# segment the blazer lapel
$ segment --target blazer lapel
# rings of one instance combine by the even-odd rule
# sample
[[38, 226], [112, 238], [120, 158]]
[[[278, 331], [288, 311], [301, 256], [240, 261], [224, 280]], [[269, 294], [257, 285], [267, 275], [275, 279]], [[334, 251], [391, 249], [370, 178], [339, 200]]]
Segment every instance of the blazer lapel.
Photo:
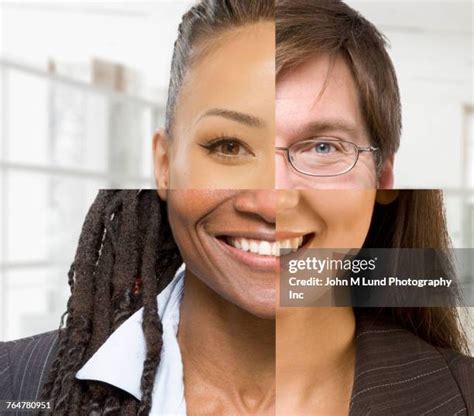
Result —
[[443, 357], [436, 348], [425, 342], [410, 332], [396, 325], [379, 320], [361, 312], [357, 319], [356, 362], [355, 375], [349, 416], [371, 415], [370, 416], [386, 415], [420, 416], [425, 414], [430, 416], [441, 415], [466, 415], [465, 404], [458, 387]]

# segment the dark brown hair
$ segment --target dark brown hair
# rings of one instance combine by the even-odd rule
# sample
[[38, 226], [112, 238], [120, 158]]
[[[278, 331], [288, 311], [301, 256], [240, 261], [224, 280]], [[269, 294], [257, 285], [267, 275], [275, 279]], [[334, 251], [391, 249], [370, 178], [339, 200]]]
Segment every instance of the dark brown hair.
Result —
[[276, 0], [276, 66], [277, 78], [321, 53], [328, 54], [333, 58], [340, 55], [345, 59], [351, 71], [358, 89], [361, 110], [371, 137], [372, 144], [380, 149], [380, 162], [393, 155], [399, 147], [401, 128], [401, 108], [399, 92], [395, 70], [386, 49], [387, 44], [382, 34], [369, 22], [357, 12], [339, 0]]
[[[447, 229], [442, 190], [400, 190], [391, 192], [397, 192], [398, 196], [394, 202], [388, 205], [376, 204], [369, 232], [363, 247], [372, 248], [428, 248], [439, 249], [449, 254], [451, 243]], [[403, 326], [434, 346], [451, 349], [459, 352], [468, 353], [468, 343], [462, 326], [458, 308], [454, 307], [419, 307], [417, 308], [373, 308], [365, 309], [364, 313], [376, 316], [383, 316]], [[449, 270], [447, 275], [453, 275]]]
[[[340, 0], [276, 0], [276, 65], [277, 79], [283, 75], [321, 53], [329, 54], [334, 62], [335, 56], [342, 56], [348, 64], [358, 89], [361, 110], [371, 136], [372, 144], [381, 149], [381, 162], [395, 153], [399, 147], [401, 130], [401, 109], [399, 89], [393, 64], [387, 52], [387, 41], [375, 26], [353, 9]], [[450, 244], [444, 213], [442, 192], [433, 190], [402, 190], [395, 202], [387, 206], [377, 204], [365, 246], [376, 248], [449, 248]], [[376, 315], [383, 315], [405, 327], [433, 345], [463, 352], [468, 352], [466, 338], [461, 326], [458, 308], [399, 308], [369, 309], [364, 312]]]

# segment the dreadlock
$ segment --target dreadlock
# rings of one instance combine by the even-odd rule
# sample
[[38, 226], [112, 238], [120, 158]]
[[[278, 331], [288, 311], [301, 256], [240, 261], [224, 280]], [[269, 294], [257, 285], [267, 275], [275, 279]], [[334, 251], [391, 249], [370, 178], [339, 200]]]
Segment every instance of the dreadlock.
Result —
[[[52, 402], [52, 409], [55, 415], [146, 415], [150, 411], [154, 381], [160, 358], [163, 331], [157, 308], [157, 295], [172, 279], [182, 260], [173, 238], [167, 218], [166, 204], [161, 202], [156, 192], [151, 190], [101, 190], [90, 209], [84, 223], [74, 261], [68, 273], [68, 281], [71, 291], [66, 313], [61, 319], [57, 355], [42, 391], [42, 397]], [[146, 353], [141, 380], [142, 398], [140, 402], [128, 394], [104, 383], [76, 379], [75, 374], [106, 340], [115, 329], [142, 306], [144, 308], [142, 325], [146, 344]]]

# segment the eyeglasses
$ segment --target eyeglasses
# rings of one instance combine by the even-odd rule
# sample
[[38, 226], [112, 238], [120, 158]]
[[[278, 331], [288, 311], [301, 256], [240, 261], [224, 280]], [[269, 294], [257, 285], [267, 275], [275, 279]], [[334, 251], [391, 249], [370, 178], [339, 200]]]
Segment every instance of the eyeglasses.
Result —
[[297, 171], [305, 175], [321, 177], [338, 176], [346, 173], [353, 169], [357, 162], [360, 154], [365, 152], [372, 153], [380, 150], [374, 146], [360, 147], [351, 142], [337, 139], [320, 137], [297, 142], [288, 147], [276, 147], [276, 151], [284, 151], [291, 166]]

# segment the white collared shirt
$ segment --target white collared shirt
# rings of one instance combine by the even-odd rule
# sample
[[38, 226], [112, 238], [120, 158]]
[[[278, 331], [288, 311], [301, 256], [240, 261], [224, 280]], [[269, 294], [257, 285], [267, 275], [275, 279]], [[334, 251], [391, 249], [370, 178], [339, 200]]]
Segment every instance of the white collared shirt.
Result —
[[[158, 295], [158, 310], [163, 326], [163, 343], [160, 362], [154, 384], [152, 406], [150, 416], [165, 416], [186, 415], [186, 404], [184, 394], [183, 369], [181, 354], [177, 340], [180, 306], [184, 289], [184, 264], [178, 270], [170, 284]], [[101, 381], [117, 387], [133, 395], [139, 400], [141, 399], [140, 383], [146, 352], [146, 345], [142, 327], [143, 307], [125, 321], [118, 329], [113, 332], [107, 340], [76, 374], [76, 378]]]

